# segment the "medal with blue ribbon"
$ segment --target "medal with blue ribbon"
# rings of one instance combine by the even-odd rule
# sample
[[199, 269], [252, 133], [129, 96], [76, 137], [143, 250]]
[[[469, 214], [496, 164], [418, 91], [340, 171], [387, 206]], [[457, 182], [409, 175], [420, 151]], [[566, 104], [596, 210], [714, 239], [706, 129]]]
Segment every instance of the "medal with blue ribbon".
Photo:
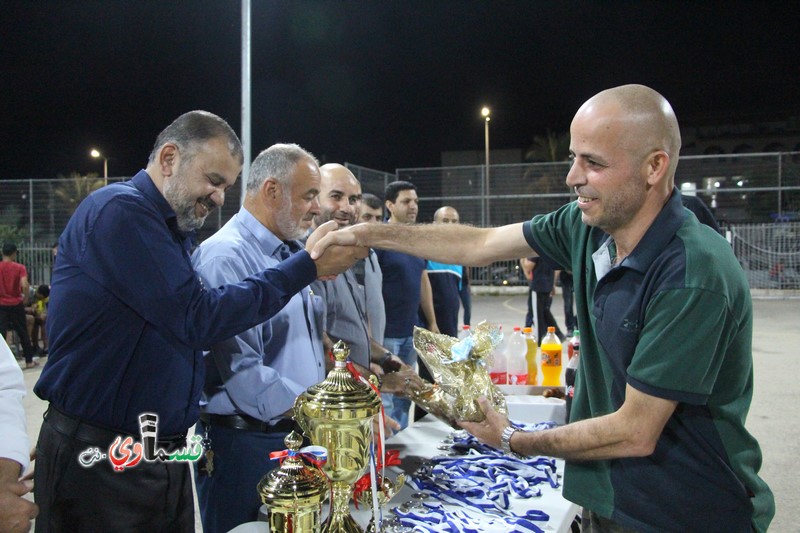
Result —
[[[414, 506], [405, 504], [393, 509], [401, 524], [417, 531], [446, 532], [505, 533], [509, 531], [538, 532], [544, 531], [537, 523], [546, 523], [550, 517], [544, 511], [532, 509], [516, 514], [511, 509], [511, 499], [526, 499], [541, 496], [540, 484], [546, 483], [554, 488], [559, 486], [555, 460], [545, 456], [523, 458], [507, 456], [499, 450], [481, 443], [469, 434], [461, 437], [454, 437], [452, 449], [464, 454], [459, 456], [437, 456], [432, 459], [430, 468], [422, 468], [408, 481], [424, 499], [426, 495], [438, 501], [429, 500]], [[553, 427], [553, 422], [533, 425], [518, 424], [528, 430], [539, 430]]]

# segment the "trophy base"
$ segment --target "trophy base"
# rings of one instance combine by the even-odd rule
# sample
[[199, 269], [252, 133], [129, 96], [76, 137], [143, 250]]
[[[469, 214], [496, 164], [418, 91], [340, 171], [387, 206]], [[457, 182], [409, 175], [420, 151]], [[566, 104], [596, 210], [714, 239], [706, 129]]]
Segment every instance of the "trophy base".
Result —
[[332, 515], [323, 523], [321, 528], [320, 533], [364, 533], [364, 531], [349, 513], [342, 515]]

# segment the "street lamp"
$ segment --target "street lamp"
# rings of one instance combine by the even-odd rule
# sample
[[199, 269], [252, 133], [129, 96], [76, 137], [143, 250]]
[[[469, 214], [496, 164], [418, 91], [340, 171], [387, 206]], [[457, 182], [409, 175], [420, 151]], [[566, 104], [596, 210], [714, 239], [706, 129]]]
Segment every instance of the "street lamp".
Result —
[[104, 163], [104, 177], [105, 185], [107, 185], [108, 172], [107, 168], [108, 158], [104, 156], [96, 149], [92, 149], [89, 154], [94, 158], [102, 158]]
[[485, 118], [485, 180], [486, 186], [485, 190], [486, 198], [486, 221], [487, 225], [491, 225], [490, 210], [490, 186], [489, 163], [490, 165], [489, 156], [489, 132], [490, 110], [489, 108], [484, 106], [481, 111], [482, 116]]

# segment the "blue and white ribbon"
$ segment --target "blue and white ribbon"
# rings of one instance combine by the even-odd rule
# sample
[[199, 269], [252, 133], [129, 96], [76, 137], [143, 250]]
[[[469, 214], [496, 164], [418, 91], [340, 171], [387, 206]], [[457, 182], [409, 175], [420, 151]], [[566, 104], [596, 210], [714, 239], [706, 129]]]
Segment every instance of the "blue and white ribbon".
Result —
[[[446, 532], [505, 533], [509, 531], [538, 532], [544, 531], [534, 522], [547, 522], [550, 516], [540, 510], [531, 509], [521, 514], [512, 512], [512, 499], [526, 499], [541, 496], [541, 489], [536, 486], [545, 483], [556, 489], [559, 485], [555, 459], [543, 456], [526, 458], [507, 456], [499, 450], [483, 444], [469, 434], [461, 437], [454, 437], [452, 449], [464, 455], [434, 457], [430, 468], [410, 478], [409, 484], [420, 492], [433, 498], [421, 506], [410, 508], [407, 504], [394, 509], [402, 524], [418, 531]], [[553, 422], [533, 425], [516, 424], [526, 430], [533, 431], [552, 428]], [[457, 510], [445, 508], [442, 503], [455, 505]]]
[[300, 457], [304, 458], [316, 466], [321, 467], [327, 462], [327, 451], [326, 447], [310, 445], [295, 451], [295, 450], [288, 449], [272, 452], [270, 453], [269, 458], [272, 460], [280, 460], [281, 462], [287, 457]]
[[506, 533], [510, 530], [516, 532], [544, 533], [543, 529], [533, 522], [546, 522], [550, 517], [541, 511], [529, 510], [522, 516], [503, 516], [478, 513], [471, 509], [448, 510], [440, 503], [433, 502], [424, 504], [421, 508], [406, 510], [401, 507], [395, 508], [394, 512], [399, 518], [402, 525], [412, 528], [416, 531], [441, 532], [454, 533], [458, 532], [473, 533]]

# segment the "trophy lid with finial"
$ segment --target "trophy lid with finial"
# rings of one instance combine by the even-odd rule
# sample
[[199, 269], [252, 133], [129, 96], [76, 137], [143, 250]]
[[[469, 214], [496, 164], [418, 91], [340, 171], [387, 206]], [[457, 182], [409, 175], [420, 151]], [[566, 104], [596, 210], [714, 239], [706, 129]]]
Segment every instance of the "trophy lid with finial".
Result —
[[257, 485], [257, 489], [263, 503], [272, 508], [298, 508], [308, 506], [320, 505], [327, 495], [329, 488], [329, 482], [327, 477], [320, 469], [308, 466], [303, 460], [299, 452], [302, 442], [302, 436], [293, 430], [284, 440], [288, 452], [280, 466], [267, 473]]
[[[325, 380], [308, 388], [298, 399], [303, 398], [303, 415], [309, 417], [335, 420], [352, 419], [361, 419], [371, 417], [379, 412], [381, 404], [380, 396], [362, 377], [358, 377], [351, 372], [352, 366], [348, 367], [348, 361], [349, 349], [344, 342], [338, 341], [333, 348], [335, 366], [328, 374]], [[297, 418], [297, 403], [295, 409]]]

